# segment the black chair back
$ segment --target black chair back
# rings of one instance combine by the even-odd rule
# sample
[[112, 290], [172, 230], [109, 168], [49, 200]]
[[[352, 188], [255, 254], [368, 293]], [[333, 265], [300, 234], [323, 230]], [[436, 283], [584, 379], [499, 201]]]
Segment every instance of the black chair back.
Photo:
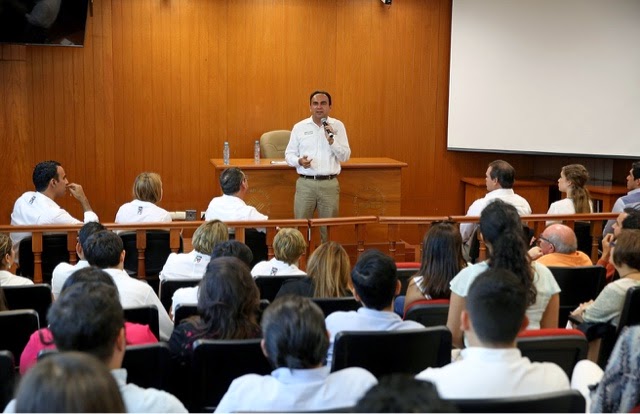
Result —
[[567, 334], [554, 334], [546, 336], [517, 337], [517, 345], [523, 356], [528, 358], [534, 362], [551, 362], [556, 364], [562, 368], [570, 379], [572, 375], [575, 365], [581, 360], [586, 359], [588, 350], [588, 341], [583, 335]]
[[154, 388], [167, 391], [171, 391], [170, 387], [171, 375], [171, 356], [168, 344], [164, 342], [153, 343], [155, 344], [133, 345], [127, 346], [122, 365], [127, 371], [127, 383], [133, 383], [144, 388]]
[[160, 339], [159, 320], [158, 308], [154, 304], [145, 306], [129, 308], [124, 309], [125, 320], [132, 323], [136, 323], [146, 325], [148, 325], [150, 329], [157, 339]]
[[398, 296], [405, 295], [409, 284], [412, 277], [416, 275], [419, 270], [419, 266], [414, 267], [410, 267], [398, 268], [396, 273], [399, 281], [401, 282], [401, 290]]
[[627, 290], [625, 300], [618, 325], [616, 330], [612, 324], [603, 324], [599, 323], [591, 324], [585, 324], [581, 325], [581, 330], [584, 329], [589, 339], [596, 337], [602, 337], [598, 360], [598, 364], [604, 369], [612, 352], [616, 342], [623, 328], [640, 324], [640, 285]]
[[[69, 262], [70, 259], [67, 247], [67, 234], [53, 234], [49, 235], [43, 235], [42, 268], [43, 282], [51, 284], [52, 272], [57, 265], [62, 262]], [[28, 236], [20, 241], [19, 254], [19, 265], [18, 274], [29, 278], [33, 279], [34, 275], [34, 256], [32, 250], [32, 237]]]
[[621, 315], [620, 320], [618, 327], [618, 331], [627, 326], [631, 326], [640, 324], [640, 286], [636, 286], [628, 290], [626, 294], [625, 301]]
[[451, 399], [447, 401], [456, 406], [461, 413], [585, 413], [586, 403], [584, 398], [580, 392], [576, 390], [567, 390], [556, 392], [520, 397], [477, 399]]
[[175, 291], [181, 288], [185, 288], [190, 287], [197, 286], [201, 280], [201, 278], [197, 279], [188, 279], [168, 280], [164, 280], [160, 282], [159, 293], [159, 299], [168, 313], [170, 309], [172, 304], [172, 299]]
[[306, 275], [286, 275], [284, 276], [258, 276], [255, 278], [255, 282], [260, 292], [260, 298], [270, 300], [268, 301], [273, 302], [283, 283], [288, 280], [293, 279], [302, 279], [306, 277]]
[[20, 358], [23, 350], [28, 342], [31, 335], [40, 328], [39, 323], [38, 315], [35, 310], [28, 309], [24, 310], [13, 310], [0, 312], [0, 346], [0, 350], [7, 350], [11, 352], [15, 359], [15, 363], [19, 364]]
[[344, 331], [337, 334], [334, 341], [333, 355], [331, 371], [334, 372], [347, 367], [361, 367], [366, 369], [378, 378], [395, 373], [403, 373], [415, 375], [429, 367], [441, 367], [451, 362], [451, 355], [452, 337], [450, 332], [444, 325], [419, 330], [387, 331]]
[[8, 308], [12, 310], [27, 309], [33, 309], [38, 313], [39, 319], [42, 326], [47, 326], [47, 313], [52, 301], [52, 293], [50, 285], [46, 284], [38, 284], [36, 285], [14, 286], [7, 286], [3, 288]]
[[412, 303], [404, 316], [404, 320], [412, 320], [422, 324], [426, 327], [446, 325], [448, 316], [449, 306], [449, 300], [421, 300], [416, 303]]
[[563, 267], [550, 267], [549, 268], [561, 289], [560, 296], [559, 327], [562, 328], [566, 326], [569, 314], [581, 304], [597, 297], [604, 287], [606, 283], [606, 269], [601, 266]]
[[[163, 230], [147, 230], [146, 235], [145, 264], [145, 277], [153, 277], [159, 275], [171, 251], [170, 246], [170, 235], [169, 231]], [[130, 275], [137, 275], [138, 269], [138, 251], [136, 245], [136, 232], [127, 233], [120, 234], [124, 245], [124, 249], [126, 253], [124, 267]], [[183, 241], [181, 236], [180, 241], [179, 253], [183, 253]]]
[[591, 258], [592, 241], [591, 230], [591, 226], [590, 222], [574, 222], [574, 232], [576, 236], [577, 242], [577, 250], [582, 252], [586, 254]]
[[262, 351], [260, 345], [260, 339], [249, 339], [247, 340], [198, 340], [194, 343], [193, 350], [191, 382], [192, 394], [190, 407], [188, 407], [191, 412], [211, 412], [217, 405], [233, 380], [243, 375], [251, 373], [266, 375], [273, 370]]
[[197, 305], [193, 304], [179, 304], [174, 311], [174, 325], [177, 326], [185, 319], [192, 316], [198, 315]]
[[320, 307], [323, 312], [325, 317], [336, 311], [354, 311], [358, 309], [362, 306], [360, 302], [356, 301], [353, 297], [342, 297], [338, 298], [312, 298], [313, 302], [314, 302]]
[[15, 373], [15, 366], [13, 356], [11, 352], [6, 350], [0, 350], [0, 408], [4, 409], [4, 408], [9, 402], [13, 398], [14, 392], [16, 374]]

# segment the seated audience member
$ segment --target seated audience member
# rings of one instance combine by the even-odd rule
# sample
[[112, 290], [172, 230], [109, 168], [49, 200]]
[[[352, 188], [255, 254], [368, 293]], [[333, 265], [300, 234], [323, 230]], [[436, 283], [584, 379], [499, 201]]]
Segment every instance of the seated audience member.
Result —
[[335, 242], [327, 242], [320, 245], [310, 256], [307, 266], [307, 277], [300, 279], [292, 279], [284, 282], [276, 297], [292, 294], [308, 297], [327, 298], [331, 298], [351, 296], [350, 265], [349, 257], [343, 247], [339, 244]]
[[[49, 328], [45, 327], [33, 333], [23, 351], [20, 358], [20, 372], [23, 374], [36, 363], [39, 352], [46, 349], [56, 349], [53, 340], [53, 336]], [[77, 271], [67, 278], [62, 288], [62, 292], [75, 284], [89, 282], [102, 283], [114, 287], [117, 294], [117, 288], [109, 275], [104, 271], [96, 267], [86, 267]], [[148, 325], [125, 322], [125, 327], [126, 341], [127, 345], [138, 345], [159, 342], [151, 331]]]
[[275, 370], [269, 375], [264, 376], [253, 374], [245, 375], [234, 380], [214, 412], [263, 411], [319, 411], [354, 406], [361, 396], [372, 386], [376, 384], [376, 379], [372, 374], [361, 368], [347, 368], [330, 374], [330, 367], [323, 366], [323, 360], [329, 344], [328, 334], [320, 308], [309, 299], [297, 296], [286, 296], [275, 300], [265, 311], [261, 324], [264, 338], [261, 343], [264, 354]]
[[[81, 185], [74, 183], [69, 183], [65, 171], [58, 161], [44, 161], [35, 166], [32, 176], [35, 192], [31, 191], [25, 192], [16, 200], [11, 217], [11, 225], [75, 224], [82, 224], [83, 222], [76, 219], [54, 201], [63, 197], [68, 189], [72, 196], [81, 203], [84, 213], [84, 223], [92, 221], [99, 221], [98, 217], [93, 211]], [[31, 233], [12, 233], [11, 236], [17, 255], [20, 241], [25, 237], [29, 237]]]
[[191, 279], [202, 277], [210, 260], [213, 249], [217, 244], [224, 242], [228, 240], [228, 230], [226, 225], [218, 220], [212, 220], [204, 223], [198, 227], [194, 233], [192, 238], [193, 250], [188, 253], [171, 253], [159, 275], [159, 280]]
[[559, 191], [566, 194], [566, 198], [555, 202], [550, 205], [547, 214], [564, 214], [591, 213], [593, 208], [591, 198], [588, 189], [584, 186], [589, 179], [589, 174], [587, 170], [583, 165], [577, 164], [571, 164], [562, 167], [560, 177], [558, 180], [558, 187]]
[[[489, 164], [485, 176], [487, 194], [482, 198], [474, 201], [470, 206], [467, 212], [466, 216], [478, 216], [488, 204], [497, 199], [501, 200], [514, 206], [520, 215], [524, 215], [531, 214], [531, 209], [529, 203], [522, 197], [516, 194], [513, 189], [513, 185], [515, 181], [515, 169], [508, 162], [501, 160], [495, 160]], [[464, 244], [465, 254], [467, 254], [471, 243], [471, 239], [477, 226], [475, 223], [460, 223], [460, 230], [462, 238]]]
[[531, 262], [523, 235], [521, 222], [517, 210], [511, 205], [500, 200], [494, 200], [482, 212], [480, 218], [480, 230], [487, 248], [488, 260], [464, 268], [451, 282], [451, 298], [447, 326], [452, 334], [454, 347], [463, 347], [462, 332], [460, 328], [460, 316], [465, 307], [465, 300], [469, 287], [476, 277], [490, 268], [510, 270], [518, 277], [528, 293], [527, 304], [528, 329], [553, 328], [558, 328], [559, 300], [560, 289], [554, 277], [547, 267], [535, 262]]
[[15, 261], [15, 256], [16, 254], [10, 236], [4, 233], [0, 233], [0, 286], [14, 286], [33, 285], [33, 280], [20, 276], [15, 275], [10, 271]]
[[[619, 197], [612, 208], [612, 212], [623, 212], [625, 208], [629, 207], [634, 208], [638, 208], [640, 205], [640, 161], [633, 163], [626, 178], [627, 182], [627, 188], [629, 191], [627, 195]], [[613, 232], [613, 225], [616, 220], [609, 220], [603, 231], [603, 237]]]
[[571, 314], [581, 318], [586, 322], [596, 322], [611, 323], [617, 327], [624, 304], [627, 291], [631, 288], [640, 285], [640, 230], [622, 230], [616, 240], [612, 258], [612, 262], [621, 278], [606, 285], [596, 299], [582, 304]]
[[159, 174], [152, 172], [143, 172], [136, 177], [133, 186], [133, 195], [134, 199], [130, 202], [123, 204], [119, 209], [115, 218], [115, 223], [127, 224], [130, 223], [155, 222], [171, 222], [172, 220], [170, 213], [157, 205], [161, 200], [163, 195], [162, 182]]
[[173, 328], [173, 324], [157, 295], [147, 283], [129, 276], [124, 269], [124, 263], [125, 253], [122, 240], [118, 235], [110, 231], [100, 231], [90, 236], [84, 251], [85, 257], [91, 266], [96, 266], [106, 271], [112, 278], [120, 294], [120, 298], [123, 308], [128, 308], [151, 305], [155, 305], [158, 310], [159, 317], [160, 339], [165, 341], [169, 339]]
[[597, 264], [605, 267], [606, 269], [607, 282], [612, 281], [616, 271], [615, 266], [611, 263], [610, 259], [612, 243], [620, 233], [621, 229], [640, 229], [640, 208], [635, 208], [627, 207], [618, 216], [612, 226], [613, 232], [606, 235], [602, 241], [602, 254]]
[[103, 225], [97, 222], [90, 222], [83, 225], [83, 226], [78, 233], [78, 241], [76, 245], [76, 252], [80, 260], [74, 265], [63, 262], [58, 264], [54, 269], [52, 273], [52, 293], [54, 298], [57, 299], [61, 292], [63, 286], [69, 276], [78, 270], [90, 266], [84, 255], [84, 249], [86, 246], [87, 239], [93, 234], [107, 229]]
[[259, 310], [259, 292], [245, 263], [234, 257], [220, 257], [211, 261], [201, 282], [198, 297], [198, 315], [187, 319], [175, 327], [169, 342], [170, 349], [175, 358], [184, 363], [190, 360], [194, 341], [201, 339], [247, 339], [260, 337], [261, 333], [257, 318]]
[[[218, 244], [214, 247], [211, 256], [211, 261], [219, 257], [234, 257], [239, 259], [249, 267], [253, 257], [252, 253], [248, 246], [236, 240], [230, 240]], [[175, 310], [178, 305], [185, 304], [193, 305], [198, 304], [199, 286], [194, 287], [180, 288], [175, 291], [172, 300], [172, 304], [171, 311]]]
[[410, 280], [405, 298], [404, 307], [404, 313], [413, 302], [426, 299], [449, 299], [451, 293], [449, 285], [451, 281], [461, 270], [467, 266], [462, 254], [462, 240], [458, 229], [452, 223], [434, 223], [426, 233], [423, 241], [422, 260], [418, 273]]
[[303, 235], [299, 230], [292, 228], [281, 228], [274, 237], [273, 248], [275, 257], [268, 261], [263, 261], [256, 264], [251, 271], [252, 277], [263, 276], [299, 275], [303, 275], [306, 273], [298, 268], [298, 262], [300, 258], [306, 251], [306, 243]]
[[596, 364], [586, 359], [578, 362], [574, 369], [572, 377], [572, 388], [578, 389], [584, 395], [587, 402], [587, 412], [596, 413], [622, 413], [637, 412], [640, 405], [640, 360], [640, 326], [631, 326], [624, 328], [617, 341], [604, 371]]
[[400, 316], [393, 312], [393, 298], [399, 293], [401, 286], [397, 276], [395, 261], [378, 250], [373, 249], [363, 252], [351, 273], [351, 277], [354, 288], [354, 296], [363, 306], [356, 311], [339, 311], [331, 313], [326, 319], [327, 328], [330, 333], [330, 345], [327, 357], [327, 363], [330, 367], [335, 337], [340, 331], [385, 331], [408, 330], [421, 330], [426, 328], [416, 321], [403, 321]]
[[440, 368], [429, 368], [418, 374], [415, 378], [434, 382], [441, 397], [449, 399], [499, 398], [541, 394], [569, 389], [569, 381], [563, 369], [552, 363], [533, 363], [527, 358], [522, 356], [516, 345], [516, 338], [519, 332], [526, 328], [528, 321], [526, 311], [530, 302], [530, 293], [519, 277], [506, 269], [492, 268], [475, 278], [469, 289], [466, 299], [466, 309], [461, 312], [460, 324], [470, 346], [460, 352], [462, 359]]
[[15, 406], [15, 411], [21, 413], [39, 413], [43, 412], [60, 413], [102, 412], [119, 413], [125, 412], [125, 406], [116, 380], [109, 372], [106, 365], [91, 355], [78, 352], [66, 352], [48, 356], [44, 359], [22, 379], [16, 393]]
[[444, 413], [457, 412], [457, 408], [450, 403], [441, 399], [435, 387], [431, 382], [418, 380], [406, 374], [393, 374], [384, 377], [365, 394], [358, 402], [353, 411], [357, 413]]
[[[181, 402], [171, 394], [151, 388], [145, 389], [126, 382], [127, 372], [122, 366], [126, 345], [123, 308], [117, 298], [117, 289], [104, 283], [86, 282], [76, 284], [65, 290], [57, 301], [53, 303], [48, 313], [49, 327], [53, 335], [55, 346], [60, 352], [75, 351], [87, 353], [96, 357], [109, 368], [119, 387], [127, 412], [188, 412]], [[13, 412], [8, 406], [6, 411]]]
[[550, 224], [538, 238], [538, 246], [529, 249], [529, 256], [538, 263], [548, 266], [573, 267], [594, 265], [589, 256], [582, 252], [577, 250], [578, 245], [576, 236], [573, 230], [568, 226], [561, 224]]

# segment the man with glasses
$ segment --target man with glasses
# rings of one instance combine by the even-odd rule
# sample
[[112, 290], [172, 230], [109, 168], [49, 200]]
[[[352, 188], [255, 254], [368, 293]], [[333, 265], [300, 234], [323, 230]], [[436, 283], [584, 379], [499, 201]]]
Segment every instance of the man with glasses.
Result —
[[612, 250], [615, 246], [615, 240], [622, 229], [640, 229], [640, 204], [635, 207], [627, 207], [617, 217], [612, 226], [613, 233], [610, 233], [605, 236], [602, 241], [602, 254], [597, 264], [605, 267], [607, 271], [606, 273], [607, 281], [608, 282], [612, 280], [616, 270], [610, 260], [612, 254]]
[[573, 230], [567, 226], [562, 224], [552, 224], [546, 228], [536, 241], [538, 245], [529, 250], [529, 254], [533, 260], [546, 266], [574, 267], [581, 266], [590, 266], [593, 264], [589, 256], [582, 252], [577, 250], [577, 239]]

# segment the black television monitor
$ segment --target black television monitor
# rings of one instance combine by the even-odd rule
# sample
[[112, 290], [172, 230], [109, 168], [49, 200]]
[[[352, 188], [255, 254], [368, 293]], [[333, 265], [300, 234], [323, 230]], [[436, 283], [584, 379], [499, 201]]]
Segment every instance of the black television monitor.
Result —
[[38, 45], [83, 46], [84, 42], [87, 13], [90, 0], [0, 0], [0, 43]]

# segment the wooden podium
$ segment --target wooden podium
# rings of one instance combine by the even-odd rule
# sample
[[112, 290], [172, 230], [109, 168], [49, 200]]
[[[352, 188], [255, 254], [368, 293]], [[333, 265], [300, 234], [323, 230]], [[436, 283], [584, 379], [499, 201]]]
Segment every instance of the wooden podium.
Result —
[[[340, 200], [339, 215], [343, 217], [372, 215], [379, 216], [401, 216], [401, 169], [407, 167], [406, 163], [387, 158], [352, 158], [348, 161], [341, 164], [342, 168], [339, 178], [340, 190]], [[296, 181], [299, 176], [295, 168], [282, 163], [283, 159], [261, 159], [259, 164], [254, 163], [253, 159], [230, 159], [230, 165], [224, 165], [223, 159], [211, 159], [215, 172], [215, 196], [221, 195], [221, 190], [218, 184], [221, 172], [230, 167], [239, 167], [245, 172], [249, 183], [249, 191], [245, 201], [256, 208], [271, 219], [294, 219], [293, 207]], [[377, 242], [386, 241], [386, 226], [375, 225], [367, 227], [368, 233], [367, 242]], [[351, 241], [346, 235], [353, 236], [353, 230], [340, 232], [331, 238], [347, 243]]]

